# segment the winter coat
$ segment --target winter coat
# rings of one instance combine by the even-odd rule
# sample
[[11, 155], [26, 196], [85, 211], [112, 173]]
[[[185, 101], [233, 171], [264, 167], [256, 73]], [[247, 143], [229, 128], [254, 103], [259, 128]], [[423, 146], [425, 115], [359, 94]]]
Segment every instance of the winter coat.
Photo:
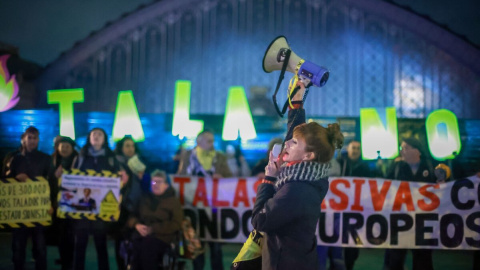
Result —
[[414, 175], [409, 164], [404, 161], [398, 161], [393, 164], [389, 169], [386, 178], [389, 179], [409, 181], [418, 182], [435, 183], [436, 179], [433, 170], [433, 166], [426, 160], [422, 159], [416, 172]]
[[[321, 209], [320, 207], [329, 187], [328, 177], [329, 163], [322, 164], [310, 161], [304, 161], [293, 165], [282, 167], [279, 175], [275, 185], [267, 184], [262, 184], [258, 187], [256, 200], [252, 215], [252, 224], [255, 229], [264, 233], [262, 256], [262, 269], [309, 270], [318, 268], [318, 263], [316, 247], [317, 243], [315, 234]], [[305, 122], [305, 114], [303, 109], [289, 111], [289, 127], [294, 126], [288, 131], [287, 140], [292, 137], [293, 127]]]
[[177, 233], [182, 229], [182, 222], [184, 217], [182, 207], [177, 197], [176, 199], [174, 189], [170, 186], [162, 195], [158, 196], [151, 194], [142, 197], [137, 210], [130, 218], [128, 222], [129, 226], [133, 228], [138, 223], [151, 227], [153, 236], [166, 243], [170, 243], [176, 241]]
[[338, 159], [338, 162], [340, 167], [341, 175], [339, 176], [347, 176], [368, 177], [372, 177], [373, 175], [370, 170], [368, 163], [360, 159], [356, 161], [352, 161], [348, 156], [345, 156]]

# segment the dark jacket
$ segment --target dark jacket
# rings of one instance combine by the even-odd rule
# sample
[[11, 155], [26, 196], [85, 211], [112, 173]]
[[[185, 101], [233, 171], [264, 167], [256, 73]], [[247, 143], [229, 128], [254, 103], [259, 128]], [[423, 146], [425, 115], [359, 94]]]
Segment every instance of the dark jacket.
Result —
[[182, 222], [184, 217], [182, 207], [177, 197], [176, 199], [174, 189], [170, 186], [162, 195], [158, 196], [151, 194], [142, 197], [137, 210], [130, 218], [128, 224], [132, 227], [139, 223], [151, 227], [153, 231], [152, 234], [157, 238], [166, 243], [170, 243], [176, 241], [177, 232], [181, 231]]
[[74, 168], [84, 171], [88, 169], [93, 170], [97, 172], [102, 172], [102, 170], [109, 171], [113, 173], [117, 173], [120, 169], [120, 165], [111, 151], [105, 151], [104, 155], [93, 156], [87, 151], [81, 151], [76, 160], [73, 167]]
[[[256, 200], [252, 215], [252, 224], [255, 229], [264, 233], [262, 256], [262, 269], [282, 269], [309, 270], [318, 268], [316, 247], [317, 243], [315, 234], [320, 213], [320, 206], [328, 190], [328, 176], [315, 181], [294, 181], [290, 179], [275, 191], [275, 186], [268, 184], [262, 184], [258, 187]], [[287, 140], [291, 138], [293, 129], [297, 125], [305, 122], [305, 114], [303, 109], [289, 111]]]
[[56, 207], [56, 193], [58, 188], [57, 182], [53, 179], [49, 175], [51, 163], [51, 157], [43, 152], [36, 150], [30, 152], [25, 152], [24, 154], [20, 151], [14, 155], [10, 165], [10, 169], [8, 177], [16, 177], [18, 174], [25, 173], [30, 179], [34, 179], [39, 176], [43, 177], [48, 181], [50, 190], [50, 199], [52, 207]]
[[368, 163], [360, 159], [356, 161], [352, 161], [348, 156], [344, 156], [337, 160], [339, 161], [338, 162], [340, 167], [341, 176], [350, 176], [365, 177], [369, 177], [373, 176], [370, 170]]
[[58, 155], [52, 155], [51, 159], [52, 161], [51, 165], [50, 166], [49, 179], [52, 183], [53, 184], [51, 188], [51, 199], [53, 203], [55, 210], [58, 206], [57, 197], [59, 190], [58, 182], [58, 178], [54, 175], [59, 166], [61, 166], [65, 170], [69, 170], [72, 168], [74, 160], [77, 158], [79, 152], [73, 151], [71, 155], [69, 157], [65, 158], [61, 157], [58, 153]]
[[414, 176], [411, 168], [409, 164], [404, 161], [397, 161], [389, 168], [386, 179], [402, 180], [407, 181], [420, 182], [435, 183], [436, 179], [433, 171], [433, 167], [430, 162], [426, 161], [427, 160], [422, 159], [416, 172]]
[[10, 167], [10, 173], [7, 177], [14, 177], [19, 174], [23, 173], [27, 174], [29, 178], [33, 179], [39, 176], [48, 177], [49, 172], [50, 168], [51, 157], [45, 153], [35, 150], [34, 151], [23, 154], [20, 152], [16, 153], [11, 162]]
[[[328, 190], [328, 181], [326, 178], [320, 181], [310, 182], [289, 182], [282, 186], [276, 194], [273, 185], [263, 184], [258, 187], [256, 202], [253, 211], [252, 223], [254, 228], [264, 233], [264, 241], [262, 253], [262, 269], [293, 269], [298, 270], [303, 269], [308, 270], [313, 269], [317, 269], [317, 254], [316, 249], [317, 243], [315, 234], [320, 213], [320, 206]], [[264, 210], [266, 213], [259, 213]]]

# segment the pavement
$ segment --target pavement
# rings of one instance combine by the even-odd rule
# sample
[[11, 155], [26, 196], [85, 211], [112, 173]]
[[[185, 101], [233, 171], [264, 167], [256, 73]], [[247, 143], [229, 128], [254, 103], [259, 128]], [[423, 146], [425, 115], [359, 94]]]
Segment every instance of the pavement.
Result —
[[[434, 250], [433, 254], [434, 270], [449, 270], [454, 269], [469, 270], [473, 269], [473, 251], [457, 250]], [[384, 249], [362, 249], [354, 269], [357, 270], [382, 270]], [[0, 270], [14, 269], [11, 260], [11, 234], [7, 232], [0, 232]], [[223, 255], [224, 269], [229, 269], [231, 263], [236, 256], [242, 245], [240, 244], [223, 244]], [[92, 238], [90, 238], [86, 258], [86, 269], [92, 270], [97, 269], [96, 257], [96, 253]], [[59, 259], [58, 250], [57, 246], [47, 246], [48, 269], [60, 269], [60, 265], [55, 265], [55, 260]], [[110, 269], [117, 269], [114, 252], [114, 245], [113, 240], [108, 240], [108, 249], [110, 265]], [[27, 246], [27, 258], [25, 266], [26, 270], [34, 269], [34, 264], [31, 252], [31, 240]], [[406, 269], [411, 269], [411, 253], [407, 254]], [[209, 263], [209, 254], [207, 249], [205, 270], [211, 270]], [[189, 270], [193, 269], [191, 261], [187, 261], [185, 270]]]

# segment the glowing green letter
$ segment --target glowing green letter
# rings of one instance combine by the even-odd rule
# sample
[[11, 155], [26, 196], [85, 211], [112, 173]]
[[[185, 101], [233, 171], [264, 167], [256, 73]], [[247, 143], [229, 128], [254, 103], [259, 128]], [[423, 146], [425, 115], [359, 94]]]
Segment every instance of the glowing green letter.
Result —
[[460, 133], [457, 119], [454, 113], [445, 109], [441, 109], [430, 113], [426, 120], [426, 130], [430, 153], [437, 160], [453, 159], [455, 156], [453, 153], [459, 154], [461, 149]]
[[234, 86], [229, 88], [229, 94], [226, 107], [222, 136], [223, 140], [236, 140], [238, 136], [238, 133], [240, 133], [240, 137], [245, 140], [256, 138], [256, 131], [253, 122], [250, 109], [245, 94], [244, 88], [239, 86]]
[[139, 116], [135, 101], [131, 89], [126, 91], [120, 91], [118, 95], [114, 121], [112, 135], [114, 141], [117, 141], [121, 139], [126, 135], [131, 135], [134, 141], [138, 142], [146, 140], [145, 138], [141, 122]]
[[190, 105], [191, 81], [180, 81], [176, 81], [174, 107], [173, 116], [172, 131], [172, 135], [176, 136], [179, 135], [179, 138], [188, 137], [192, 138], [197, 136], [199, 132], [203, 131], [203, 121], [199, 120], [190, 120]]
[[360, 113], [362, 155], [365, 160], [372, 160], [377, 159], [378, 155], [385, 159], [395, 158], [398, 154], [398, 144], [397, 121], [395, 107], [385, 107], [385, 113], [380, 116], [375, 108], [361, 108]]
[[84, 99], [84, 92], [83, 88], [79, 88], [75, 89], [47, 90], [47, 100], [48, 104], [59, 104], [59, 115], [60, 131], [60, 135], [69, 137], [75, 140], [74, 114], [73, 103], [83, 103]]

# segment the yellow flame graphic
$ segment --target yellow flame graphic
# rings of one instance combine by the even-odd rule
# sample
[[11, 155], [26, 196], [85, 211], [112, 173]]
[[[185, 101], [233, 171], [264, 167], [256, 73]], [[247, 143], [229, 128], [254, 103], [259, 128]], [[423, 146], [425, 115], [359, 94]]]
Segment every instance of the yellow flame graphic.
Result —
[[19, 99], [18, 95], [19, 89], [18, 84], [15, 79], [15, 75], [11, 76], [10, 75], [6, 64], [8, 59], [11, 55], [2, 55], [0, 58], [0, 112], [6, 111], [14, 107], [18, 103]]

